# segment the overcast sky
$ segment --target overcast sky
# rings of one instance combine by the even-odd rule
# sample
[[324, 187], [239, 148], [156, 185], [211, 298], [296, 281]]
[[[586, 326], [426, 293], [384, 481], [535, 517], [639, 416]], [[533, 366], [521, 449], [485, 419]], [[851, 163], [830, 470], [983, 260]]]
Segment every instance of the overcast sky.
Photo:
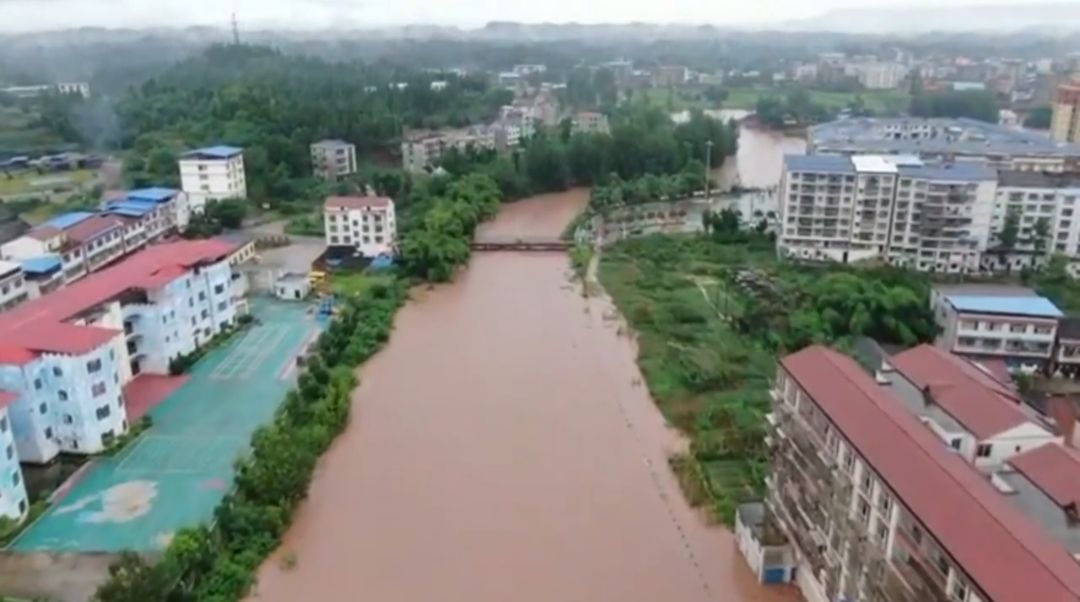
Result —
[[[853, 7], [894, 8], [911, 4], [911, 0], [40, 0], [0, 0], [0, 31], [36, 31], [86, 26], [126, 27], [206, 25], [226, 26], [232, 10], [238, 12], [242, 27], [296, 28], [353, 27], [416, 24], [475, 26], [494, 20], [598, 23], [602, 22], [619, 23], [633, 21], [730, 25], [752, 25], [814, 16], [831, 9]], [[941, 5], [985, 4], [988, 0], [942, 0]], [[1009, 4], [1028, 4], [1046, 0], [1007, 0]]]

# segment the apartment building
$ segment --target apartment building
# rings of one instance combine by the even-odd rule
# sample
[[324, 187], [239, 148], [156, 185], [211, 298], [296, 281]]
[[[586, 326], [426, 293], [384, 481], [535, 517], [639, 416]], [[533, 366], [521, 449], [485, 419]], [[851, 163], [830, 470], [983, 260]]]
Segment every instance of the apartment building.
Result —
[[[35, 259], [60, 258], [63, 282], [74, 281], [146, 246], [185, 229], [190, 218], [186, 195], [179, 191], [162, 188], [149, 188], [130, 191], [119, 199], [107, 202], [101, 212], [73, 212], [54, 217], [23, 235], [0, 246], [0, 258], [22, 262]], [[47, 261], [39, 265], [39, 275], [52, 275], [52, 270], [42, 267], [52, 263]], [[51, 278], [41, 283], [47, 290], [54, 283]]]
[[19, 260], [25, 279], [25, 284], [29, 299], [34, 299], [49, 293], [63, 286], [65, 282], [63, 275], [61, 256], [50, 254], [27, 259]]
[[1057, 89], [1052, 105], [1052, 112], [1050, 128], [1050, 135], [1053, 140], [1060, 142], [1073, 143], [1080, 142], [1080, 85], [1074, 84], [1061, 84]]
[[416, 173], [423, 172], [437, 165], [445, 152], [452, 148], [464, 152], [470, 149], [480, 150], [497, 148], [495, 128], [484, 126], [476, 126], [469, 128], [454, 130], [428, 131], [417, 131], [406, 134], [401, 145], [403, 169]]
[[977, 270], [990, 233], [997, 174], [985, 164], [970, 162], [946, 164], [931, 163], [912, 156], [855, 155], [786, 155], [778, 194], [779, 213], [782, 225], [778, 238], [778, 252], [790, 258], [849, 263], [878, 257], [892, 264], [927, 271], [964, 273]]
[[334, 196], [325, 199], [324, 210], [326, 241], [328, 246], [343, 246], [354, 247], [361, 256], [371, 258], [383, 255], [394, 255], [396, 251], [396, 224], [393, 200], [385, 197], [352, 197]]
[[15, 446], [8, 409], [17, 397], [14, 393], [0, 389], [0, 516], [19, 521], [26, 517], [29, 507], [29, 503], [18, 455]]
[[191, 211], [195, 213], [201, 213], [208, 203], [229, 199], [244, 199], [247, 195], [243, 156], [243, 149], [230, 146], [212, 146], [189, 151], [181, 155], [179, 162], [182, 190], [187, 194]]
[[[983, 256], [982, 267], [987, 270], [1017, 270], [1035, 266], [1051, 253], [1080, 256], [1080, 187], [1080, 175], [1003, 170], [999, 172], [992, 225], [991, 251]], [[1017, 222], [1016, 240], [1007, 249], [1001, 237], [1011, 215]]]
[[606, 115], [602, 113], [589, 111], [580, 111], [575, 114], [572, 123], [572, 133], [577, 133], [594, 134], [592, 133], [606, 134], [610, 132], [610, 128], [609, 121]]
[[906, 66], [898, 63], [873, 60], [855, 63], [850, 66], [850, 70], [864, 88], [874, 90], [894, 89], [899, 87], [903, 82], [907, 74]]
[[1049, 443], [1060, 442], [1061, 438], [1050, 430], [1037, 413], [1023, 402], [1019, 394], [1013, 387], [998, 379], [987, 367], [932, 345], [922, 345], [894, 355], [886, 360], [878, 373], [878, 382], [885, 384], [896, 398], [948, 447], [981, 472], [988, 473], [998, 470], [1014, 456]]
[[1051, 301], [1024, 287], [995, 285], [968, 284], [964, 285], [940, 285], [931, 290], [930, 304], [940, 331], [934, 344], [944, 350], [966, 356], [1003, 358], [1017, 365], [1042, 366], [1051, 360], [1059, 321], [1064, 315]]
[[5, 311], [21, 303], [29, 298], [29, 293], [22, 267], [19, 263], [8, 261], [0, 260], [0, 311]]
[[1017, 129], [966, 118], [925, 118], [903, 117], [888, 118], [867, 117], [845, 119], [812, 126], [807, 131], [807, 154], [889, 154], [917, 156], [927, 161], [956, 162], [960, 160], [975, 160], [987, 163], [996, 168], [1023, 171], [1070, 173], [1080, 172], [1080, 144], [1055, 142], [1039, 132]]
[[233, 271], [228, 261], [237, 244], [215, 239], [177, 242], [151, 246], [112, 266], [72, 284], [0, 314], [0, 389], [16, 396], [9, 407], [16, 448], [22, 462], [47, 463], [60, 452], [82, 454], [100, 452], [128, 428], [122, 388], [141, 372], [167, 373], [170, 360], [190, 352], [235, 321], [240, 303], [236, 291], [243, 289], [243, 276]]
[[924, 602], [934, 600], [961, 602], [1080, 599], [1080, 566], [1067, 548], [1042, 529], [1039, 524], [954, 451], [853, 360], [819, 345], [784, 357], [779, 363], [769, 416], [772, 469], [767, 479], [766, 520], [780, 532], [794, 554], [791, 576], [809, 602]]
[[661, 87], [682, 86], [688, 81], [690, 72], [688, 68], [684, 66], [674, 65], [655, 67], [652, 73], [652, 84], [656, 87]]
[[1064, 317], [1059, 322], [1053, 361], [1055, 369], [1063, 374], [1073, 378], [1080, 376], [1080, 317]]
[[67, 95], [78, 95], [88, 99], [90, 92], [90, 87], [88, 83], [84, 82], [60, 82], [53, 84], [32, 85], [20, 86], [11, 86], [0, 89], [0, 94], [22, 99], [35, 98], [40, 96], [52, 94]]
[[330, 180], [337, 180], [344, 176], [356, 173], [357, 169], [357, 163], [355, 145], [339, 140], [322, 140], [311, 145], [311, 160], [314, 176]]

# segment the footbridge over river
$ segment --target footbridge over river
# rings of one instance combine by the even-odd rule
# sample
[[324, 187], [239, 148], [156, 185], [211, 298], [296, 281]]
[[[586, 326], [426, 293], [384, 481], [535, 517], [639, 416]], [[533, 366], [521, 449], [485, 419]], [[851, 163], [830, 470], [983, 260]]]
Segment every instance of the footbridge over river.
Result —
[[566, 251], [572, 245], [568, 242], [555, 237], [531, 236], [518, 237], [510, 236], [488, 236], [478, 236], [471, 244], [472, 249], [476, 251], [532, 251], [539, 252]]

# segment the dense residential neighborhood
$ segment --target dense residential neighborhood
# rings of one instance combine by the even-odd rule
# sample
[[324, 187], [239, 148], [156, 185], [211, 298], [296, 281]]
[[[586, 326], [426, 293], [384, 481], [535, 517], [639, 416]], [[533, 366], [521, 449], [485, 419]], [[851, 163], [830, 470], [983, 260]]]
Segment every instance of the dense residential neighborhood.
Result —
[[[784, 21], [774, 31], [682, 25], [493, 22], [477, 29], [439, 25], [257, 32], [231, 12], [224, 28], [0, 32], [0, 405], [0, 598], [105, 602], [156, 600], [551, 600], [830, 602], [1080, 602], [1080, 164], [1080, 37], [1032, 30], [878, 35], [809, 30]], [[853, 28], [859, 15], [821, 16]]]

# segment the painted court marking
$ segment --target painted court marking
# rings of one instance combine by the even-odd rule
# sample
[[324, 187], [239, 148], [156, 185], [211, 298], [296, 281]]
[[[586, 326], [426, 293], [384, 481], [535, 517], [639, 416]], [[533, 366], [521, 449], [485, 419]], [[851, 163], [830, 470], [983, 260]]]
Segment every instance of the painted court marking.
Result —
[[[220, 451], [241, 448], [248, 439], [237, 436], [218, 436], [206, 437], [194, 435], [161, 435], [151, 434], [140, 439], [130, 453], [126, 454], [114, 469], [115, 473], [127, 476], [146, 475], [176, 475], [207, 472], [207, 458], [220, 461], [226, 457], [231, 462], [233, 454]], [[156, 447], [158, 452], [144, 467], [131, 466], [130, 458], [134, 457], [139, 458], [138, 464], [145, 464], [146, 457], [154, 451]], [[135, 455], [136, 450], [142, 450], [143, 454]]]
[[234, 349], [220, 362], [210, 374], [210, 378], [216, 380], [245, 380], [250, 378], [268, 356], [276, 351], [277, 347], [289, 333], [289, 327], [278, 325], [270, 325], [249, 333], [245, 334]]

